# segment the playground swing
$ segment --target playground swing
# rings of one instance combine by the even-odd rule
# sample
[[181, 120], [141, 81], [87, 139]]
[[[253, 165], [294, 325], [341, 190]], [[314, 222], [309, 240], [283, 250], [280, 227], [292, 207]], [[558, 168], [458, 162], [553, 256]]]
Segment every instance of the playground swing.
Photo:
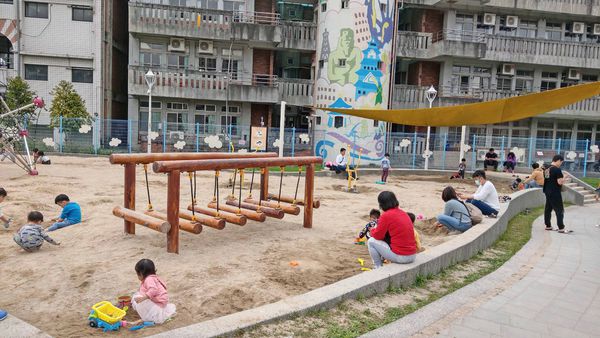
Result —
[[[299, 186], [301, 179], [303, 171], [303, 167], [298, 165], [298, 173], [294, 196], [293, 197], [282, 195], [280, 190], [279, 195], [272, 194], [268, 194], [268, 199], [277, 201], [282, 202], [289, 203], [293, 206], [304, 206], [304, 199], [298, 199], [298, 194]], [[320, 201], [315, 199], [313, 202], [313, 208], [320, 208]]]
[[[244, 202], [251, 205], [248, 207], [254, 208], [257, 206], [263, 207], [263, 210], [272, 210], [272, 212], [276, 212], [277, 214], [276, 218], [282, 218], [285, 213], [294, 215], [298, 215], [300, 212], [300, 208], [295, 205], [282, 205], [280, 200], [281, 196], [283, 179], [285, 168], [284, 166], [280, 166], [280, 171], [279, 188], [277, 196], [278, 200], [274, 201], [264, 200], [260, 199], [256, 200], [252, 198], [247, 198]], [[267, 216], [271, 216], [268, 213]]]

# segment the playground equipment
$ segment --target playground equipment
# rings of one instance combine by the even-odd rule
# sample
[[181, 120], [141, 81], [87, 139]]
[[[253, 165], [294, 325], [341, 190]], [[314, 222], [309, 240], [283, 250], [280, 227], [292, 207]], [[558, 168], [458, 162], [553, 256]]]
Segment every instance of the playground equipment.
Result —
[[[0, 102], [7, 112], [0, 115], [0, 152], [2, 155], [2, 159], [7, 158], [19, 167], [31, 175], [37, 175], [38, 173], [31, 158], [27, 139], [28, 133], [27, 128], [27, 121], [32, 117], [28, 116], [23, 120], [18, 119], [13, 115], [33, 107], [41, 109], [45, 106], [43, 99], [38, 97], [34, 98], [32, 103], [10, 111], [10, 109], [2, 97], [0, 97]], [[18, 150], [21, 139], [22, 140], [26, 157]]]
[[[358, 168], [360, 164], [362, 153], [362, 148], [358, 148], [358, 159], [356, 163], [354, 163], [354, 159], [351, 155], [352, 149], [348, 143], [347, 148], [348, 149], [347, 153], [346, 166], [346, 170], [348, 178], [347, 192], [357, 192], [356, 184], [358, 179]], [[352, 166], [351, 164], [352, 161]]]
[[[322, 159], [318, 157], [276, 158], [276, 153], [177, 153], [173, 154], [115, 154], [110, 157], [111, 164], [125, 164], [125, 186], [124, 207], [114, 207], [113, 214], [125, 220], [125, 233], [135, 234], [135, 223], [163, 233], [167, 233], [167, 252], [178, 253], [179, 247], [179, 229], [197, 234], [202, 231], [202, 225], [222, 230], [228, 222], [240, 225], [245, 225], [248, 219], [263, 222], [269, 217], [281, 219], [287, 213], [297, 215], [301, 212], [298, 205], [304, 206], [304, 227], [312, 228], [312, 209], [321, 204], [313, 199], [314, 181], [314, 164], [321, 163]], [[161, 213], [154, 210], [150, 198], [147, 165], [153, 163], [154, 172], [168, 173], [168, 196], [166, 213]], [[197, 206], [196, 170], [215, 170], [213, 197], [206, 207]], [[145, 213], [135, 212], [135, 164], [143, 164], [144, 168], [148, 198], [148, 207]], [[282, 196], [281, 190], [285, 165], [295, 165], [299, 166], [295, 197]], [[232, 193], [226, 197], [225, 203], [220, 202], [219, 173], [224, 169], [234, 169], [234, 181]], [[277, 165], [281, 170], [277, 201], [269, 200], [268, 186], [269, 178], [269, 168]], [[186, 210], [180, 208], [180, 175], [185, 172], [189, 178], [191, 203]], [[245, 172], [249, 167], [253, 171], [248, 196], [242, 201], [242, 194]], [[303, 167], [306, 167], [305, 194], [301, 205], [298, 200], [298, 189]], [[253, 198], [252, 191], [255, 176], [258, 171], [260, 175], [260, 192], [257, 199]], [[239, 190], [236, 198], [236, 182], [239, 174]]]

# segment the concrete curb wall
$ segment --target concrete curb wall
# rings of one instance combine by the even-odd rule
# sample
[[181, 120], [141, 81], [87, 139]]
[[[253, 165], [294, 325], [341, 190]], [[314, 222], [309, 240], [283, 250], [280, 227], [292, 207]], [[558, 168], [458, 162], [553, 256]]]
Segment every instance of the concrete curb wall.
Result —
[[509, 220], [524, 210], [544, 205], [545, 199], [541, 189], [530, 189], [513, 193], [511, 203], [501, 205], [500, 213], [497, 219], [489, 219], [449, 241], [418, 254], [416, 262], [409, 265], [391, 264], [379, 269], [359, 274], [301, 295], [293, 296], [273, 303], [158, 334], [151, 337], [199, 337], [232, 336], [237, 331], [283, 319], [287, 319], [309, 312], [332, 307], [347, 299], [354, 299], [358, 296], [370, 296], [377, 293], [383, 293], [390, 287], [408, 286], [413, 284], [417, 277], [434, 274], [449, 266], [468, 259], [493, 244], [507, 228]]

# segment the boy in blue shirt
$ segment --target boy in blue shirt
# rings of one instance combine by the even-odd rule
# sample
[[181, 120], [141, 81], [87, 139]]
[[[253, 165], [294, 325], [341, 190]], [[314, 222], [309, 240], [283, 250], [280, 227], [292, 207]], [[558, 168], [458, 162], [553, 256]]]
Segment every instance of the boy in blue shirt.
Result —
[[71, 202], [68, 196], [64, 194], [61, 194], [55, 197], [55, 204], [59, 205], [63, 210], [59, 218], [53, 220], [57, 222], [55, 223], [46, 230], [48, 231], [52, 231], [72, 225], [76, 224], [81, 222], [81, 209], [79, 205], [75, 202]]

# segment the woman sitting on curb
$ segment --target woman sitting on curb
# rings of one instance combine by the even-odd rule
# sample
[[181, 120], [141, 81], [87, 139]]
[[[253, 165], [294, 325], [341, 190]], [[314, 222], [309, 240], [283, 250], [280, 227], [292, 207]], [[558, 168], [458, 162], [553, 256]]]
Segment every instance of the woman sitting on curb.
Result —
[[382, 266], [383, 259], [386, 259], [394, 263], [403, 264], [411, 263], [415, 260], [417, 251], [413, 224], [407, 214], [399, 208], [399, 203], [394, 193], [387, 191], [379, 193], [378, 200], [379, 205], [383, 213], [379, 219], [376, 227], [371, 229], [371, 237], [367, 242], [369, 253], [373, 261], [375, 269]]
[[445, 203], [444, 212], [443, 214], [437, 217], [438, 222], [436, 224], [438, 227], [445, 226], [450, 230], [463, 232], [471, 228], [472, 224], [468, 209], [464, 203], [458, 199], [456, 192], [453, 187], [447, 186], [442, 193], [442, 198]]

